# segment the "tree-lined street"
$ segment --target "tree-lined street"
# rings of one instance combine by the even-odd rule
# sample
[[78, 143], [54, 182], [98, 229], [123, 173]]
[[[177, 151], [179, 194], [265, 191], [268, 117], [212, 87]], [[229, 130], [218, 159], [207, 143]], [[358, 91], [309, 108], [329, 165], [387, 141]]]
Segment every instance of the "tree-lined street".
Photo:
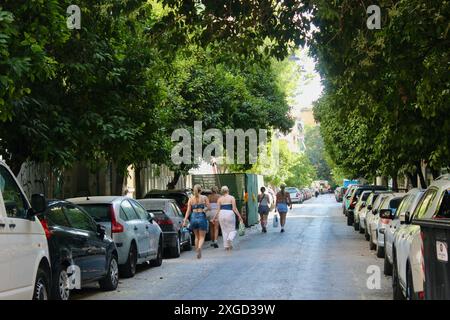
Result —
[[[195, 258], [195, 252], [184, 252], [179, 259], [165, 259], [161, 268], [141, 267], [133, 279], [121, 279], [118, 291], [104, 293], [94, 285], [73, 295], [73, 299], [181, 299], [192, 300], [203, 299], [207, 300], [270, 299], [390, 299], [392, 294], [390, 281], [382, 274], [382, 260], [376, 258], [375, 254], [367, 250], [367, 242], [360, 236], [345, 225], [341, 205], [335, 201], [333, 195], [322, 195], [297, 206], [288, 214], [286, 232], [282, 234], [278, 229], [273, 228], [270, 220], [267, 234], [261, 233], [260, 228], [253, 228], [241, 239], [232, 253], [228, 253], [223, 250], [221, 241], [219, 250], [208, 246], [205, 250], [200, 261]], [[372, 273], [367, 273], [367, 268], [371, 265], [380, 267], [380, 289], [368, 289], [367, 280]]]

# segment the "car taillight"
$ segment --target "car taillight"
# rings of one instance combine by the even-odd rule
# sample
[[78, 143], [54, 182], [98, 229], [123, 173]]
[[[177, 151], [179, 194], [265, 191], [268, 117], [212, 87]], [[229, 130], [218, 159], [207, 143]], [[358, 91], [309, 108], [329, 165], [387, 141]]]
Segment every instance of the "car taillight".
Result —
[[114, 210], [112, 204], [109, 208], [109, 211], [111, 219], [111, 232], [114, 233], [120, 233], [124, 232], [124, 228], [123, 227], [116, 219]]
[[420, 300], [424, 300], [425, 298], [425, 296], [424, 291], [420, 291], [419, 293], [418, 291], [418, 299]]
[[173, 224], [172, 220], [168, 219], [161, 219], [163, 220], [159, 220], [156, 222], [160, 225], [173, 225]]
[[47, 220], [46, 222], [45, 218], [40, 218], [40, 221], [42, 225], [47, 239], [51, 239], [50, 238], [52, 234], [52, 233], [49, 228], [48, 225]]

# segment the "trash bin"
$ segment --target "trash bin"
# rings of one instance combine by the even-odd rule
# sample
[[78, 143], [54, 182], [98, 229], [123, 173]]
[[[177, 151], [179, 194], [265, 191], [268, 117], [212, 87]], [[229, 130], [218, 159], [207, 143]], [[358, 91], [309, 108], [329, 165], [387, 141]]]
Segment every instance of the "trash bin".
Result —
[[450, 300], [450, 265], [448, 260], [449, 254], [448, 248], [450, 243], [450, 220], [423, 219], [425, 220], [413, 220], [413, 224], [419, 225], [421, 229], [422, 240], [423, 244], [424, 272], [425, 276], [424, 289], [425, 299], [430, 300]]

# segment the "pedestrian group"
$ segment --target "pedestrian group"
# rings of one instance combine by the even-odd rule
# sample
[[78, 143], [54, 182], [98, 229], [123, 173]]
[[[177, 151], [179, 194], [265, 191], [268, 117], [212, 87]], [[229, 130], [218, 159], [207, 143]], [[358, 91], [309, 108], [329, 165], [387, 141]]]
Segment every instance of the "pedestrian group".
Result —
[[[196, 184], [193, 189], [193, 195], [189, 200], [185, 217], [183, 222], [183, 226], [187, 225], [188, 220], [190, 220], [189, 228], [193, 231], [195, 238], [195, 248], [198, 260], [202, 255], [202, 249], [208, 229], [210, 229], [211, 239], [211, 246], [215, 248], [219, 247], [217, 242], [220, 228], [222, 232], [223, 242], [223, 246], [226, 251], [231, 251], [233, 248], [233, 242], [237, 234], [236, 225], [236, 216], [243, 224], [243, 219], [237, 208], [235, 198], [231, 195], [228, 186], [222, 186], [219, 195], [219, 190], [216, 186], [211, 188], [211, 194], [207, 196], [202, 195], [202, 187]], [[284, 229], [288, 208], [292, 209], [292, 203], [288, 192], [285, 192], [285, 185], [281, 184], [280, 190], [276, 195], [275, 204], [263, 186], [260, 190], [261, 192], [258, 196], [258, 212], [260, 216], [260, 221], [263, 233], [267, 233], [267, 222], [269, 213], [273, 208], [280, 216], [281, 233]]]

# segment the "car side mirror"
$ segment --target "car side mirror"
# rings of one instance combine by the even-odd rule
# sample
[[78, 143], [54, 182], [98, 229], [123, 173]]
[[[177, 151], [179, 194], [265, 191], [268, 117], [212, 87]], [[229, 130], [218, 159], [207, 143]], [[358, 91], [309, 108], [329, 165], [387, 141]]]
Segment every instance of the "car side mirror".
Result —
[[368, 205], [367, 208], [368, 210], [372, 210], [373, 209], [372, 205]]
[[385, 219], [390, 219], [394, 218], [392, 216], [392, 210], [390, 209], [381, 209], [380, 212], [380, 218]]
[[148, 219], [150, 222], [154, 222], [153, 221], [155, 218], [154, 214], [150, 212], [148, 212]]
[[99, 224], [97, 224], [97, 232], [99, 236], [99, 237], [103, 239], [105, 237], [106, 231], [105, 227]]
[[364, 202], [361, 203], [361, 208], [364, 208], [366, 205], [366, 203]]
[[45, 198], [43, 194], [33, 194], [31, 198], [31, 204], [33, 211], [33, 213], [34, 215], [42, 213], [47, 210], [47, 203]]
[[405, 219], [404, 223], [406, 224], [410, 224], [411, 222], [411, 215], [409, 211], [407, 211], [406, 213], [405, 211], [405, 216], [404, 221]]

